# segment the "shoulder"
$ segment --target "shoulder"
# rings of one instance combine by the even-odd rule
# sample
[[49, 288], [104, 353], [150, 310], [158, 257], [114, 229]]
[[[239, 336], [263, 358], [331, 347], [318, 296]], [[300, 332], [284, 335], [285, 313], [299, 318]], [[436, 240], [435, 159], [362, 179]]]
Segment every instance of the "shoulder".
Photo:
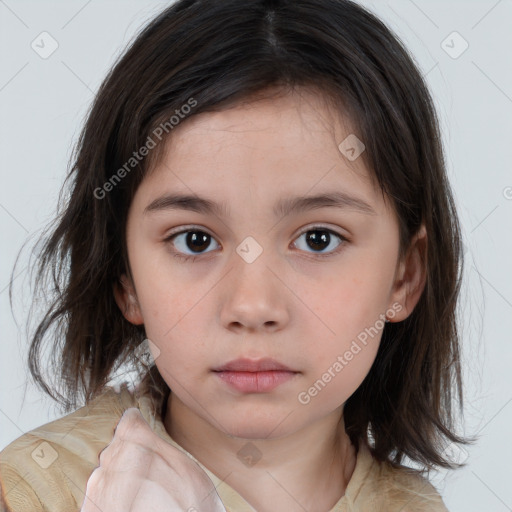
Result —
[[14, 512], [45, 510], [78, 510], [81, 505], [89, 476], [97, 466], [100, 452], [109, 444], [113, 436], [115, 428], [126, 408], [137, 406], [137, 400], [125, 386], [118, 389], [108, 387], [87, 405], [61, 418], [38, 427], [24, 434], [11, 443], [0, 452], [0, 481], [4, 505]]
[[397, 468], [386, 462], [381, 462], [373, 458], [370, 449], [362, 443], [358, 457], [359, 466], [365, 469], [364, 474], [360, 473], [358, 485], [352, 489], [353, 505], [353, 511], [378, 512], [449, 512], [441, 497], [429, 480], [416, 471], [406, 468]]
[[380, 475], [377, 485], [385, 491], [390, 512], [395, 510], [405, 512], [448, 512], [448, 511], [441, 497], [429, 480], [420, 474], [411, 470], [394, 468], [389, 465], [384, 463], [380, 471]]

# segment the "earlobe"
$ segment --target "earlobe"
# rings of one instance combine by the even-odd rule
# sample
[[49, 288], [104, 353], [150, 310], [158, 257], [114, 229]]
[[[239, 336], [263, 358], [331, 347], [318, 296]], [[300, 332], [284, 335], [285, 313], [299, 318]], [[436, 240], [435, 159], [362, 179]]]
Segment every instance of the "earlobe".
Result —
[[114, 298], [124, 317], [131, 323], [135, 325], [140, 325], [144, 323], [142, 313], [136, 295], [132, 281], [124, 273], [113, 287]]
[[423, 223], [420, 228], [411, 241], [407, 254], [404, 261], [400, 263], [390, 304], [395, 312], [394, 316], [388, 318], [388, 322], [399, 322], [406, 319], [412, 312], [419, 301], [423, 292], [426, 282], [427, 260], [427, 235], [425, 227]]

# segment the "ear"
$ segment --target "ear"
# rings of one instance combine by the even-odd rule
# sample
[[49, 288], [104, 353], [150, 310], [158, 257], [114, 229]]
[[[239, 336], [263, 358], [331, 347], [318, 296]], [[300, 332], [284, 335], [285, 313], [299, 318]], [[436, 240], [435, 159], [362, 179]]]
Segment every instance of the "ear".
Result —
[[114, 294], [115, 300], [123, 315], [129, 322], [135, 325], [140, 325], [144, 323], [142, 313], [136, 295], [134, 286], [132, 280], [127, 277], [125, 273], [120, 277], [119, 282], [114, 283]]
[[387, 316], [388, 322], [399, 322], [406, 319], [412, 312], [419, 300], [424, 289], [426, 281], [427, 259], [427, 237], [425, 225], [423, 223], [412, 239], [405, 257], [399, 264], [389, 305], [390, 309], [395, 312], [394, 316]]

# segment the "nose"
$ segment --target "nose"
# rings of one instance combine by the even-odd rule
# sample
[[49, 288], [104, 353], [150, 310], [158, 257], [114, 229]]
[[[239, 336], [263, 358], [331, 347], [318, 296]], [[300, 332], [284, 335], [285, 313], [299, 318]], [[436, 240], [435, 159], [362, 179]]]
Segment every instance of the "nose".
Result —
[[291, 292], [284, 283], [279, 271], [275, 267], [275, 260], [271, 263], [264, 252], [256, 260], [249, 263], [237, 254], [233, 257], [234, 262], [231, 270], [222, 281], [222, 292], [220, 317], [222, 325], [226, 328], [233, 331], [258, 331], [273, 332], [283, 329], [289, 320], [289, 308]]

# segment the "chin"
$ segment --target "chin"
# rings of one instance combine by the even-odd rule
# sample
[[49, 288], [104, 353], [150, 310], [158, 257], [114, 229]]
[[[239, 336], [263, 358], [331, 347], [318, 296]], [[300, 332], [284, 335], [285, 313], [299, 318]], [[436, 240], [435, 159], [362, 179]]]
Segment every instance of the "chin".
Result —
[[257, 440], [259, 439], [266, 440], [273, 439], [285, 436], [291, 433], [289, 423], [282, 421], [287, 415], [279, 415], [263, 418], [254, 414], [247, 414], [238, 416], [234, 418], [227, 418], [222, 422], [224, 433], [230, 436], [245, 439]]

